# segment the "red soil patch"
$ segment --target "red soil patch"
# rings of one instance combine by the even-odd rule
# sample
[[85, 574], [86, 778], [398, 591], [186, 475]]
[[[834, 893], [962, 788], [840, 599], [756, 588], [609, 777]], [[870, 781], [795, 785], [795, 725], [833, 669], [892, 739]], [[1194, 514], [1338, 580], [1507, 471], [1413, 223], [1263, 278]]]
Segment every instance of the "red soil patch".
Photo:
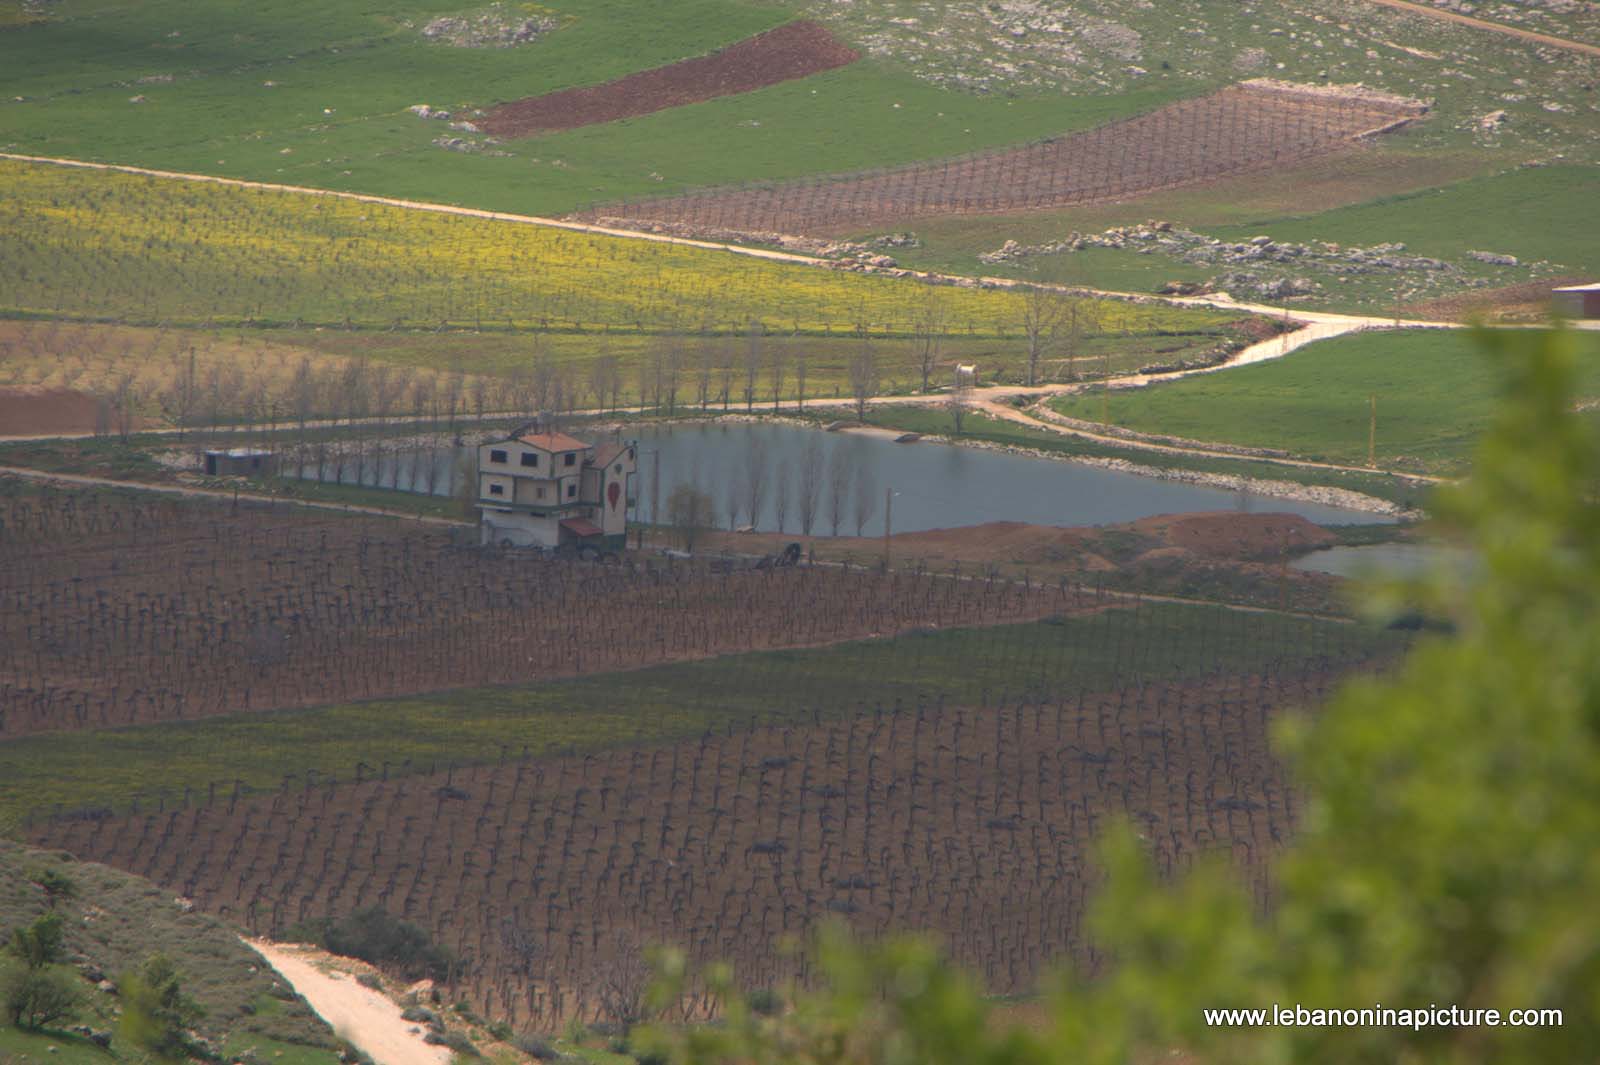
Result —
[[39, 389], [16, 387], [0, 387], [0, 436], [14, 436], [93, 431], [96, 427], [97, 399], [85, 393], [67, 389]]
[[[1218, 512], [1155, 516], [1127, 524], [1098, 527], [1062, 527], [1003, 521], [963, 527], [894, 534], [892, 548], [895, 559], [917, 559], [944, 569], [957, 562], [1045, 566], [1056, 565], [1093, 572], [1117, 568], [1107, 559], [1119, 555], [1130, 557], [1165, 551], [1168, 555], [1240, 562], [1280, 559], [1287, 543], [1296, 555], [1311, 547], [1330, 546], [1338, 538], [1297, 514]], [[789, 541], [812, 545], [820, 558], [854, 557], [871, 559], [882, 555], [882, 537], [816, 537], [771, 533], [742, 534], [712, 533], [704, 536], [702, 551], [726, 550], [749, 554], [777, 552]]]
[[1402, 308], [1400, 312], [1406, 316], [1441, 321], [1464, 321], [1479, 317], [1494, 321], [1533, 322], [1548, 318], [1552, 309], [1552, 289], [1563, 286], [1589, 283], [1591, 278], [1578, 276], [1543, 279], [1495, 288], [1474, 290], [1418, 303]]
[[1309, 547], [1331, 546], [1337, 539], [1333, 534], [1298, 515], [1282, 513], [1250, 514], [1219, 512], [1182, 515], [1164, 515], [1140, 520], [1131, 525], [1134, 530], [1158, 538], [1167, 546], [1210, 558], [1244, 561], [1282, 557], [1285, 553], [1299, 554]]
[[498, 105], [478, 125], [496, 136], [513, 137], [582, 127], [746, 92], [844, 66], [858, 59], [860, 54], [838, 41], [826, 28], [813, 21], [796, 21], [757, 35], [710, 54], [637, 73], [599, 85], [568, 89]]

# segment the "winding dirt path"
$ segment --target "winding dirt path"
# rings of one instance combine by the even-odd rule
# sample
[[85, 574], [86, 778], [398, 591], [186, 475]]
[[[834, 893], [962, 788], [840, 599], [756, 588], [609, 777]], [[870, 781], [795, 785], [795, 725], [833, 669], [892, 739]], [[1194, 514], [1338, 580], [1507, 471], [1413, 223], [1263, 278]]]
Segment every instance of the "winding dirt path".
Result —
[[452, 1054], [447, 1048], [428, 1045], [410, 1030], [416, 1026], [401, 1019], [401, 1007], [382, 993], [360, 985], [354, 978], [327, 964], [331, 956], [313, 948], [247, 939], [242, 940], [268, 962], [336, 1033], [369, 1054], [378, 1065], [448, 1065]]
[[393, 510], [371, 506], [304, 499], [245, 492], [232, 492], [142, 481], [131, 481], [95, 476], [63, 473], [22, 467], [0, 466], [0, 477], [12, 476], [28, 480], [98, 488], [113, 488], [227, 502], [237, 500], [250, 502], [297, 506], [305, 508], [388, 517], [423, 524], [455, 528], [477, 526], [474, 522], [421, 515], [412, 511]]
[[1530, 42], [1600, 57], [1600, 46], [1571, 40], [1468, 16], [1407, 0], [1369, 0], [1375, 4], [1436, 19], [1450, 21], [1487, 31], [1522, 39]]

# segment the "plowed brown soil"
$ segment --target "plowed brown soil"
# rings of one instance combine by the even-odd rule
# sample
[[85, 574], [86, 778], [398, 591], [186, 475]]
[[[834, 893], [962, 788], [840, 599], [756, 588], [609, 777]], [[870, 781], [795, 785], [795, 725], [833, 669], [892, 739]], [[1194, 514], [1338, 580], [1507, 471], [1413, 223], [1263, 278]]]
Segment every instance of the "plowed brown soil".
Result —
[[[41, 389], [18, 387], [0, 387], [0, 435], [23, 435], [93, 431], [97, 423], [97, 400], [85, 393], [68, 389]], [[145, 424], [142, 418], [137, 424]]]
[[514, 137], [575, 128], [637, 116], [728, 95], [735, 95], [844, 66], [859, 58], [859, 53], [841, 43], [819, 23], [802, 20], [753, 36], [711, 54], [640, 72], [604, 84], [569, 89], [503, 104], [491, 110], [478, 125], [495, 136]]
[[[726, 959], [748, 987], [774, 987], [805, 974], [805, 964], [782, 947], [828, 917], [846, 920], [867, 937], [914, 928], [941, 937], [952, 956], [998, 994], [1030, 993], [1044, 972], [1071, 959], [1094, 967], [1082, 912], [1097, 881], [1094, 841], [1110, 817], [1132, 818], [1164, 873], [1182, 869], [1204, 852], [1230, 855], [1260, 900], [1267, 898], [1266, 861], [1296, 824], [1296, 798], [1269, 746], [1270, 726], [1282, 710], [1318, 705], [1351, 663], [1284, 664], [1260, 673], [1152, 683], [1086, 696], [992, 707], [921, 707], [805, 726], [756, 729], [673, 744], [330, 787], [289, 783], [272, 795], [194, 805], [117, 820], [61, 820], [38, 826], [32, 841], [136, 872], [214, 912], [266, 933], [310, 917], [378, 906], [421, 925], [464, 960], [449, 995], [512, 1025], [553, 1032], [574, 1016], [604, 1020], [596, 993], [640, 942], [680, 945], [697, 965]], [[716, 1004], [703, 996], [684, 1005], [703, 1018]]]
[[812, 235], [851, 232], [925, 217], [1012, 212], [1111, 202], [1156, 191], [1297, 164], [1419, 119], [1427, 109], [1414, 101], [1259, 81], [1242, 83], [1117, 122], [1019, 147], [880, 170], [753, 187], [710, 188], [683, 195], [603, 205], [574, 217], [613, 225], [672, 224], [691, 228]]

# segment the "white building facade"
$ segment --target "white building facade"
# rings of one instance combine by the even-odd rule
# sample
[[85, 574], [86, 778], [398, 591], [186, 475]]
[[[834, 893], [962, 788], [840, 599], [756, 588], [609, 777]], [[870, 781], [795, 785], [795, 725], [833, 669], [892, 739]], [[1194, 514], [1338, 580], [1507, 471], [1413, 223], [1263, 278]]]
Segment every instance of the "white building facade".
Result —
[[478, 508], [480, 512], [481, 543], [506, 546], [569, 547], [615, 552], [625, 546], [629, 510], [636, 498], [637, 450], [635, 443], [618, 441], [592, 445], [560, 432], [521, 431], [503, 440], [487, 442], [478, 448]]

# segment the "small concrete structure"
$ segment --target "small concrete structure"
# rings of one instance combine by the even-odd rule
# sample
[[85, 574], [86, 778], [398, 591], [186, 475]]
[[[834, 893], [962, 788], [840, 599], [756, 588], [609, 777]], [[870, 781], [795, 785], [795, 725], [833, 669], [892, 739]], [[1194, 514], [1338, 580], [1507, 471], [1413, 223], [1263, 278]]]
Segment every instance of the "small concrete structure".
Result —
[[637, 444], [618, 440], [593, 446], [560, 432], [522, 429], [507, 438], [482, 444], [478, 450], [478, 503], [482, 543], [506, 546], [570, 547], [614, 551], [625, 547], [628, 511], [636, 502]]
[[1553, 290], [1553, 301], [1558, 312], [1570, 318], [1583, 319], [1593, 319], [1600, 318], [1600, 282], [1583, 285], [1559, 287]]
[[267, 450], [243, 448], [224, 450], [205, 450], [204, 455], [204, 469], [207, 476], [270, 476], [278, 474], [279, 460], [276, 454]]

